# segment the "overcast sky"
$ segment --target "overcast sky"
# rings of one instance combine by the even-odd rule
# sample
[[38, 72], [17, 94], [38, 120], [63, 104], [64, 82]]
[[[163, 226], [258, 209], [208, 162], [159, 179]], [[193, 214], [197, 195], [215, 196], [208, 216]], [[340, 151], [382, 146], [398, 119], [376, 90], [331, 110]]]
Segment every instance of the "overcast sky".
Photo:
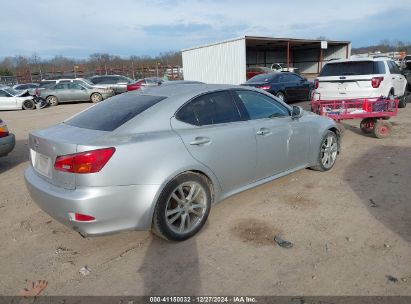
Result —
[[411, 41], [411, 0], [390, 0], [295, 0], [291, 1], [283, 0], [247, 1], [235, 0], [140, 0], [15, 0], [3, 2], [1, 6], [0, 49], [0, 57], [35, 54], [45, 58], [57, 55], [79, 58], [85, 58], [92, 53], [101, 52], [123, 56], [138, 55], [147, 55], [154, 56], [164, 51], [177, 50], [203, 44], [246, 35], [301, 38], [315, 38], [322, 36], [336, 40], [351, 40], [354, 48], [378, 43], [384, 39]]

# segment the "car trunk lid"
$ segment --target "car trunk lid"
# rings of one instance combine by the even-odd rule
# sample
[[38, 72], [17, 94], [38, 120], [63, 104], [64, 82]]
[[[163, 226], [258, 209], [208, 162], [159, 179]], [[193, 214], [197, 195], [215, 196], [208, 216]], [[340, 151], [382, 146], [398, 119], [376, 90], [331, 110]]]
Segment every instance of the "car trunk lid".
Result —
[[45, 180], [54, 185], [67, 189], [75, 189], [76, 185], [76, 174], [66, 172], [62, 172], [54, 169], [54, 164], [57, 157], [64, 155], [76, 153], [79, 145], [87, 145], [91, 144], [96, 140], [107, 134], [108, 132], [96, 130], [84, 129], [62, 123], [51, 127], [29, 133], [30, 160], [31, 164], [38, 175]]

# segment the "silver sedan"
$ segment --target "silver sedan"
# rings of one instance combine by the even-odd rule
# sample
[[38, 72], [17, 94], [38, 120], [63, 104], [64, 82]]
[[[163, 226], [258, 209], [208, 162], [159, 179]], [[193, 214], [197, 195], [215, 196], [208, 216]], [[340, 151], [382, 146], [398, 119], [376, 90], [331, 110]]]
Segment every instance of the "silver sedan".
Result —
[[206, 221], [212, 205], [232, 195], [301, 169], [309, 167], [322, 171], [330, 170], [336, 161], [340, 145], [340, 133], [335, 121], [303, 110], [299, 107], [291, 107], [269, 94], [257, 89], [237, 86], [194, 84], [176, 85], [152, 88], [140, 92], [136, 91], [116, 96], [100, 103], [55, 126], [32, 132], [29, 136], [31, 165], [25, 172], [26, 183], [32, 198], [49, 215], [83, 235], [97, 235], [126, 230], [146, 230], [152, 228], [157, 235], [170, 240], [185, 240], [199, 231]]
[[84, 83], [69, 82], [63, 81], [65, 82], [60, 82], [52, 86], [39, 91], [39, 96], [47, 100], [52, 106], [57, 105], [62, 102], [77, 101], [91, 101], [95, 103], [99, 102], [110, 97], [114, 95], [114, 90], [107, 88], [101, 88], [93, 87]]

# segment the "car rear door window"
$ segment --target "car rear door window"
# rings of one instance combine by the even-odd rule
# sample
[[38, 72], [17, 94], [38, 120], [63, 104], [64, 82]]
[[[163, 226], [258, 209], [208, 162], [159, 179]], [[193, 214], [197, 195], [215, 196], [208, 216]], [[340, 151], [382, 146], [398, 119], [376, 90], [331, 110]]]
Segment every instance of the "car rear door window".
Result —
[[77, 90], [81, 90], [82, 88], [83, 87], [76, 83], [69, 83], [68, 86], [69, 89]]
[[201, 95], [182, 107], [176, 115], [176, 118], [182, 121], [190, 124], [199, 126], [216, 124], [233, 122], [243, 120], [241, 116], [240, 111], [231, 95], [229, 91], [221, 91], [223, 92], [218, 92]]
[[159, 102], [167, 97], [159, 96], [142, 95], [134, 94], [123, 94], [101, 102], [94, 106], [66, 121], [64, 123], [81, 128], [106, 131], [113, 131], [125, 123]]
[[375, 73], [376, 74], [385, 74], [386, 72], [386, 70], [385, 65], [383, 61], [377, 61], [374, 63]]
[[57, 84], [54, 88], [55, 90], [59, 90], [68, 89], [68, 83], [61, 83]]
[[387, 61], [388, 66], [391, 74], [400, 74], [400, 72], [398, 68], [394, 62], [392, 61]]
[[240, 99], [249, 115], [250, 119], [254, 120], [257, 119], [269, 118], [290, 116], [289, 110], [283, 105], [272, 98], [263, 94], [257, 92], [242, 90], [236, 92], [239, 98]]

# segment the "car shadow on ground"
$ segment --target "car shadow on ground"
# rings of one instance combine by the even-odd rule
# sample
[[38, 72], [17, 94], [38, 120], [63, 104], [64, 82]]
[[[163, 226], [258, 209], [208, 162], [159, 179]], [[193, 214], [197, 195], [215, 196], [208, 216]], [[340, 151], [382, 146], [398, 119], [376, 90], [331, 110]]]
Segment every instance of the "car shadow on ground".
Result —
[[29, 160], [29, 156], [28, 141], [26, 140], [16, 140], [16, 144], [14, 148], [7, 156], [1, 157], [0, 158], [0, 174], [9, 170], [19, 165], [20, 164]]
[[344, 179], [361, 200], [372, 215], [389, 229], [400, 236], [406, 241], [411, 242], [411, 193], [408, 189], [411, 178], [411, 164], [409, 161], [411, 153], [411, 147], [389, 146], [380, 146], [368, 150], [348, 166], [344, 175]]
[[141, 276], [144, 282], [144, 295], [172, 295], [177, 296], [199, 294], [201, 286], [200, 274], [197, 247], [195, 237], [182, 242], [168, 242], [154, 235], [145, 254], [143, 262], [137, 271]]

